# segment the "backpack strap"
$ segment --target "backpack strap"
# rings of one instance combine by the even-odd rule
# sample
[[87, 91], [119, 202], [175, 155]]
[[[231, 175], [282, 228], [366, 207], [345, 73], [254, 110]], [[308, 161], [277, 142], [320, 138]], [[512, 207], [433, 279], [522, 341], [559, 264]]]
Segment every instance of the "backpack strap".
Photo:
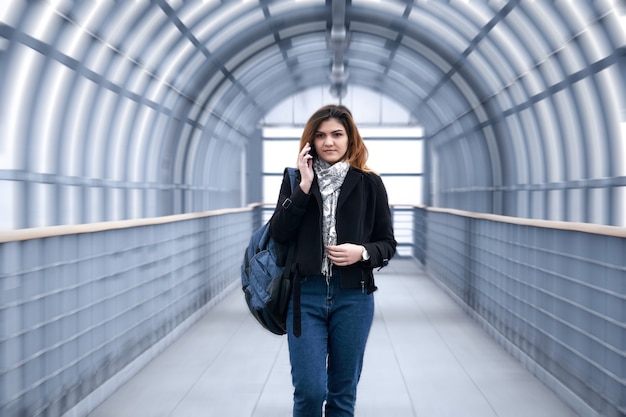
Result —
[[290, 167], [286, 168], [286, 169], [289, 175], [290, 181], [291, 190], [293, 194], [293, 192], [295, 188], [295, 184], [297, 180], [297, 173], [295, 169]]
[[[295, 254], [295, 243], [292, 243], [289, 247], [285, 265], [283, 272], [283, 277], [288, 278], [290, 274], [293, 261]], [[293, 168], [285, 168], [288, 172], [290, 181], [291, 191], [293, 193], [297, 179], [296, 176], [296, 170]]]
[[[292, 282], [293, 312], [293, 333], [295, 337], [300, 337], [301, 333], [301, 310], [300, 293], [301, 295], [300, 286], [300, 279], [295, 276]], [[289, 246], [285, 267], [283, 273], [284, 278], [289, 279], [291, 272], [293, 261], [295, 257], [295, 243]], [[288, 171], [292, 194], [296, 186], [297, 173], [294, 168], [285, 168]]]

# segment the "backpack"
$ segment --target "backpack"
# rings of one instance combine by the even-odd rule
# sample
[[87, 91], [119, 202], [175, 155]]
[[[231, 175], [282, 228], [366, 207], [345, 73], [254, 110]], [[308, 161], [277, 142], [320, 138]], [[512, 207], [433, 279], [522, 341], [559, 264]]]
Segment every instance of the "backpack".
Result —
[[[249, 310], [257, 320], [264, 328], [277, 335], [282, 335], [286, 333], [286, 319], [288, 303], [291, 295], [292, 285], [290, 274], [292, 261], [294, 253], [294, 246], [281, 244], [270, 237], [268, 221], [253, 233], [245, 251], [241, 271], [242, 287]], [[292, 193], [296, 182], [296, 171], [292, 168], [286, 168], [289, 174]]]

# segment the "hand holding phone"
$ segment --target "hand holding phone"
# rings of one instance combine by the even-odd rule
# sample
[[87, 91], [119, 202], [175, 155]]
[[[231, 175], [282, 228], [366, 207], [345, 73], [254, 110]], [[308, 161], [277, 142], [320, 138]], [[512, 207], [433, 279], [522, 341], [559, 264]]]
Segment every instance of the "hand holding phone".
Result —
[[304, 155], [304, 161], [306, 162], [306, 166], [312, 169], [312, 165], [313, 161], [317, 156], [315, 149], [313, 145], [313, 142], [308, 142], [303, 149]]
[[300, 186], [304, 192], [308, 194], [311, 185], [314, 177], [313, 164], [313, 160], [316, 155], [314, 148], [312, 143], [307, 143], [303, 148], [299, 154], [298, 161], [298, 167], [300, 171], [301, 181]]

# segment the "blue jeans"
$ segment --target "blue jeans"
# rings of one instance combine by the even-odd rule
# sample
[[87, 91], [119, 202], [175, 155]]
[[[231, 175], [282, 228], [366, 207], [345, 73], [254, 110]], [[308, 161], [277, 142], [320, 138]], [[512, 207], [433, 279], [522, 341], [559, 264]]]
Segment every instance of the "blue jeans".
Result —
[[293, 318], [293, 306], [290, 302], [287, 319], [288, 340], [294, 390], [293, 417], [321, 417], [323, 405], [325, 401], [326, 417], [350, 417], [354, 415], [357, 387], [361, 372], [365, 348], [374, 315], [374, 296], [359, 289], [341, 289], [339, 285], [339, 277], [336, 271], [328, 284], [322, 275], [304, 277], [301, 287], [301, 317], [302, 333], [298, 339], [293, 334], [292, 330]]

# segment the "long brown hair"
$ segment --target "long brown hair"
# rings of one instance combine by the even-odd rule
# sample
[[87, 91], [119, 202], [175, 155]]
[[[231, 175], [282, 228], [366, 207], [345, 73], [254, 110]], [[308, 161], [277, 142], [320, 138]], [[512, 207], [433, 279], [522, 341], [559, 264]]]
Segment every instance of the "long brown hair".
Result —
[[309, 119], [306, 124], [300, 140], [300, 150], [302, 150], [307, 143], [312, 143], [321, 123], [330, 119], [336, 119], [343, 125], [348, 137], [348, 148], [344, 160], [348, 161], [351, 167], [366, 171], [370, 171], [366, 164], [368, 157], [368, 151], [349, 110], [344, 105], [326, 105], [317, 110]]

